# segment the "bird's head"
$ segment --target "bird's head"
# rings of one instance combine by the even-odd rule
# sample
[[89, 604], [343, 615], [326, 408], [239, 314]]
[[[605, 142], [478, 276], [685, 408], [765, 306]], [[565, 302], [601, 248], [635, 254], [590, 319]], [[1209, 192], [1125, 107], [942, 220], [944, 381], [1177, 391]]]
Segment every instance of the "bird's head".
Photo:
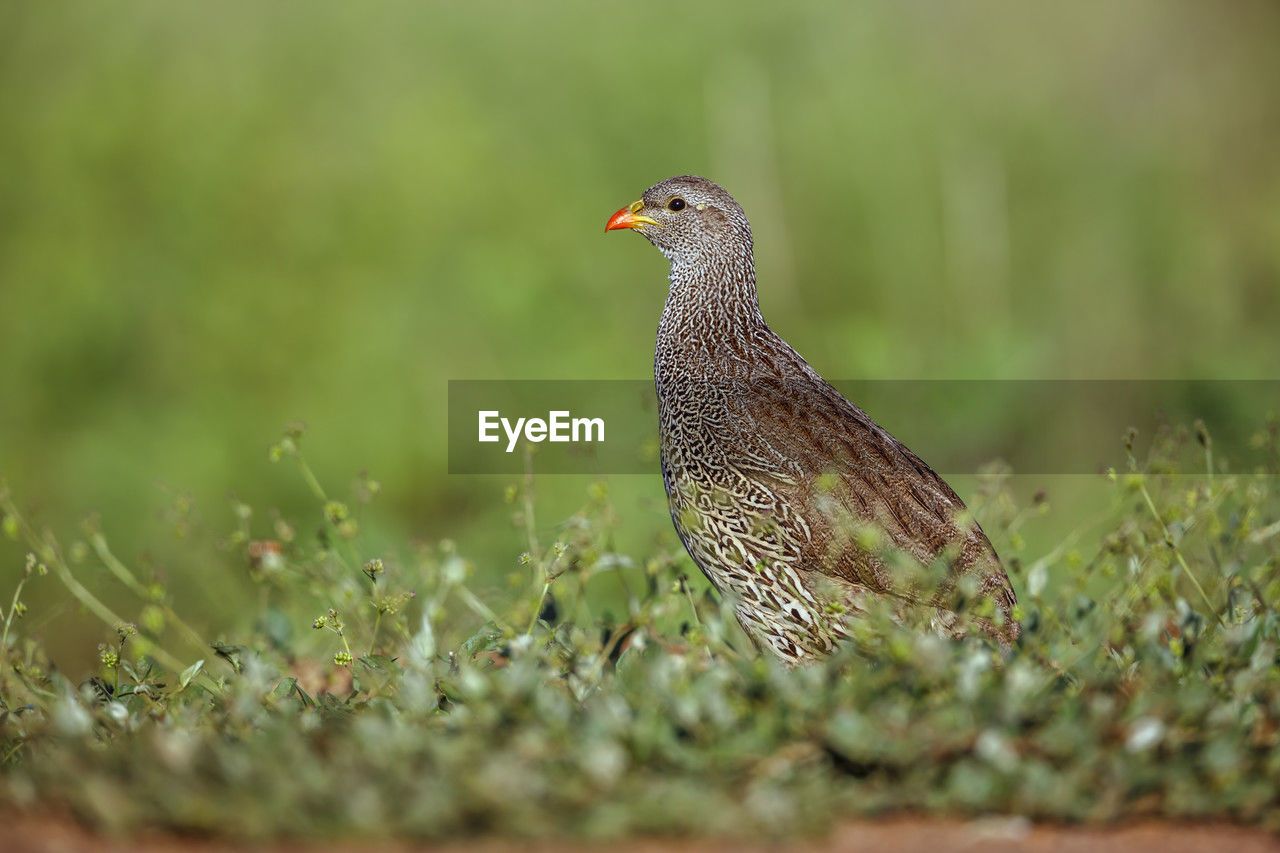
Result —
[[616, 212], [607, 222], [606, 230], [633, 229], [641, 233], [675, 264], [708, 262], [726, 254], [737, 255], [744, 252], [750, 257], [752, 238], [749, 223], [741, 207], [722, 187], [704, 178], [693, 176], [676, 176], [660, 182], [647, 189], [639, 200]]

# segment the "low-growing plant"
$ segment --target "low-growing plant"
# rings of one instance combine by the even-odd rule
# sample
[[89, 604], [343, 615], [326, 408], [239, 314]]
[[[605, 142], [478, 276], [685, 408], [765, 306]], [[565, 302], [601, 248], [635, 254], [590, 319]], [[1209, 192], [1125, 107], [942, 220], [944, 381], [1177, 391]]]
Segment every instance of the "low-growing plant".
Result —
[[[33, 527], [10, 494], [0, 489], [3, 533], [30, 548], [0, 634], [0, 797], [20, 805], [63, 804], [92, 824], [123, 832], [147, 825], [248, 837], [450, 836], [464, 834], [616, 836], [631, 833], [789, 834], [822, 829], [841, 817], [901, 811], [1103, 821], [1139, 816], [1221, 817], [1279, 828], [1280, 758], [1280, 497], [1274, 424], [1257, 434], [1266, 464], [1255, 472], [1224, 472], [1203, 427], [1161, 430], [1142, 459], [1128, 435], [1126, 464], [1110, 474], [1114, 505], [1044, 554], [1027, 554], [1020, 530], [1050, 506], [1042, 493], [1023, 506], [1013, 498], [1008, 470], [989, 470], [974, 505], [1008, 563], [1019, 594], [1023, 639], [1008, 653], [982, 637], [946, 641], [875, 607], [857, 619], [853, 638], [828, 660], [792, 670], [754, 652], [720, 603], [689, 585], [684, 553], [659, 549], [640, 558], [619, 553], [612, 544], [619, 519], [601, 482], [548, 542], [539, 535], [532, 473], [506, 492], [526, 544], [510, 597], [483, 595], [472, 588], [474, 568], [450, 541], [372, 552], [361, 525], [380, 485], [361, 474], [347, 502], [329, 495], [304, 459], [301, 427], [289, 428], [271, 458], [296, 465], [318, 504], [313, 520], [263, 517], [233, 500], [233, 526], [214, 557], [243, 567], [260, 589], [259, 605], [233, 636], [208, 640], [178, 616], [163, 585], [145, 582], [113, 554], [95, 522], [66, 549], [52, 532]], [[104, 626], [98, 672], [81, 683], [58, 672], [22, 628], [24, 585], [49, 573]], [[73, 566], [93, 556], [137, 599], [136, 612], [122, 619], [78, 582]]]

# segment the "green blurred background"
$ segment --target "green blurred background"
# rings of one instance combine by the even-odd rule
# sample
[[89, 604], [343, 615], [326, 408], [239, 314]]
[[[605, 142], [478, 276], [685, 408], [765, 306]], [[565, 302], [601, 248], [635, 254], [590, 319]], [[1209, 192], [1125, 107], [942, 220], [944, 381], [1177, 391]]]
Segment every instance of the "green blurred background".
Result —
[[[754, 221], [764, 314], [820, 371], [833, 378], [1275, 378], [1280, 289], [1280, 8], [1271, 3], [1088, 2], [1033, 9], [1014, 3], [649, 3], [289, 4], [3, 3], [0, 21], [0, 470], [32, 515], [72, 539], [81, 516], [95, 510], [122, 557], [168, 579], [191, 621], [215, 631], [233, 626], [248, 582], [234, 560], [176, 542], [165, 507], [188, 492], [208, 536], [232, 529], [229, 493], [257, 507], [254, 535], [271, 536], [269, 508], [320, 519], [296, 472], [269, 465], [266, 450], [289, 420], [307, 421], [306, 449], [321, 478], [338, 493], [364, 468], [385, 485], [372, 535], [390, 542], [453, 537], [499, 590], [523, 546], [501, 496], [507, 480], [446, 474], [446, 381], [465, 378], [638, 379], [651, 374], [652, 338], [665, 293], [665, 261], [640, 238], [601, 234], [604, 218], [661, 177], [701, 173], [729, 187]], [[64, 664], [85, 667], [102, 630], [51, 579], [33, 591], [28, 627], [47, 635]], [[625, 547], [671, 535], [657, 475], [614, 478]], [[549, 530], [583, 495], [583, 479], [542, 478], [540, 522]], [[1064, 482], [1055, 524], [1069, 529], [1087, 510], [1089, 487]], [[26, 549], [0, 543], [0, 596], [6, 599]], [[85, 583], [130, 610], [97, 567], [84, 565]], [[1031, 533], [1054, 542], [1053, 525]]]

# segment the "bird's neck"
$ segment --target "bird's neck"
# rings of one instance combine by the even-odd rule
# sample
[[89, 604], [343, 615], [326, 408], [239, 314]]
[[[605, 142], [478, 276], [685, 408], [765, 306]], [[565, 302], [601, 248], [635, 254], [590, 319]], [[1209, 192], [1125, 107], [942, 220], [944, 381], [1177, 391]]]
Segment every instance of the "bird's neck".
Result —
[[669, 291], [658, 330], [657, 361], [669, 365], [723, 364], [742, 359], [752, 350], [751, 342], [768, 329], [759, 309], [756, 287], [754, 263], [750, 253], [745, 253], [700, 259], [697, 264], [675, 261], [672, 265]]

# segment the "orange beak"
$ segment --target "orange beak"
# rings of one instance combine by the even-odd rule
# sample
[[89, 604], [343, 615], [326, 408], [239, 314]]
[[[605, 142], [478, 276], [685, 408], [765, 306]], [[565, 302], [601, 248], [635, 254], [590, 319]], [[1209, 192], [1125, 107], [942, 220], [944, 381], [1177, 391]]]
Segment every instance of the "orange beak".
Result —
[[619, 210], [609, 218], [605, 228], [606, 231], [624, 229], [638, 229], [643, 230], [644, 226], [649, 225], [661, 226], [656, 220], [638, 213], [644, 206], [644, 201], [637, 201]]

